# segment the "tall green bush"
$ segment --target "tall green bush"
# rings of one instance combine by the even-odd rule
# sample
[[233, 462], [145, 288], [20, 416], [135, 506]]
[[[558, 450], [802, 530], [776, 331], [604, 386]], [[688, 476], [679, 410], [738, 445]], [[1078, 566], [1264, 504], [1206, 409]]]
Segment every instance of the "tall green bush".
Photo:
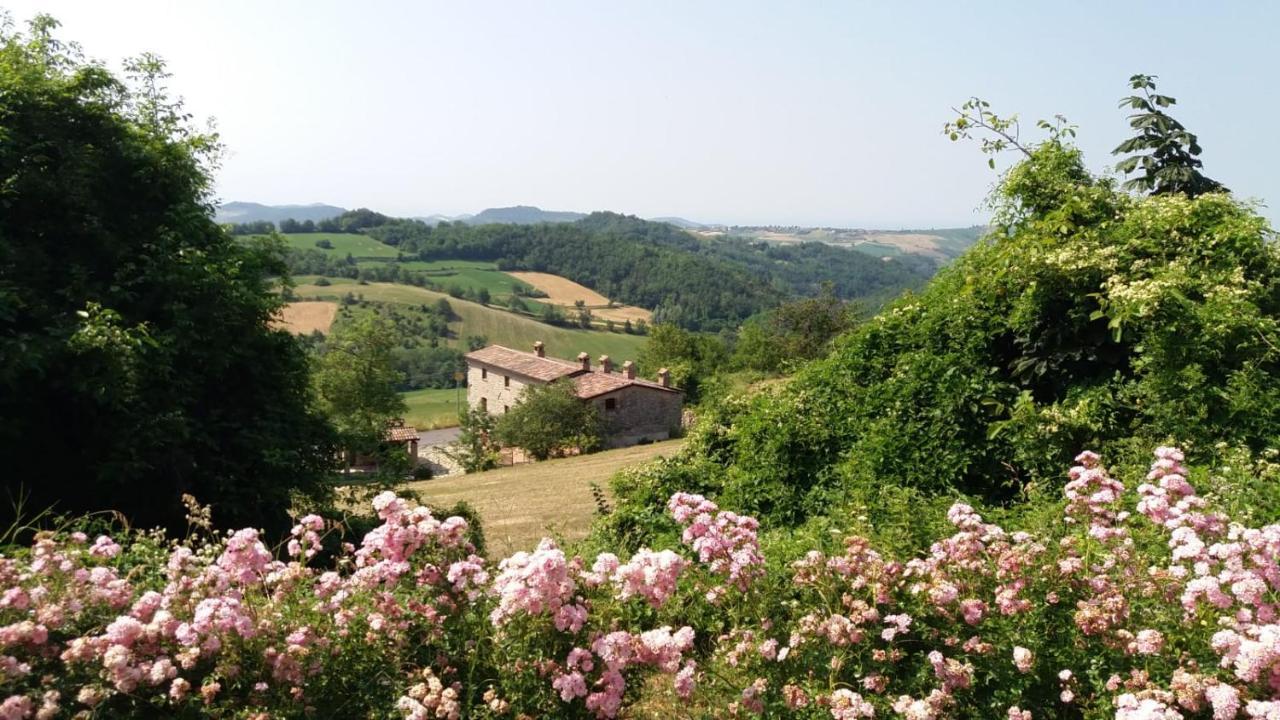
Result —
[[995, 222], [987, 238], [917, 295], [904, 297], [861, 327], [837, 340], [832, 355], [803, 369], [790, 382], [723, 409], [698, 432], [707, 438], [676, 462], [654, 467], [643, 480], [657, 496], [687, 482], [686, 468], [698, 468], [723, 501], [775, 523], [795, 524], [848, 496], [851, 487], [898, 484], [932, 494], [961, 492], [1000, 502], [1062, 479], [1061, 470], [1079, 447], [1098, 447], [1123, 466], [1154, 443], [1178, 442], [1197, 460], [1212, 456], [1219, 441], [1258, 450], [1274, 445], [1280, 423], [1280, 263], [1269, 226], [1251, 207], [1225, 194], [1133, 196], [1086, 171], [1079, 151], [1055, 139], [1038, 147], [1007, 173], [994, 196]]

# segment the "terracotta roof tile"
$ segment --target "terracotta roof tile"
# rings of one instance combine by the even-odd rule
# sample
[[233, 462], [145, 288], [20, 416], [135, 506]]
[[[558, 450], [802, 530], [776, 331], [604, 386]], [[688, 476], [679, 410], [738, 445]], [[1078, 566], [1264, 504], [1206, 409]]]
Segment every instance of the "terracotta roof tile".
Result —
[[416, 428], [410, 426], [408, 427], [393, 427], [388, 429], [386, 439], [392, 442], [403, 442], [418, 439], [418, 432]]
[[638, 378], [630, 379], [618, 372], [583, 371], [578, 363], [556, 358], [539, 357], [533, 353], [519, 351], [497, 345], [490, 346], [465, 354], [467, 359], [545, 382], [549, 382], [565, 377], [571, 377], [578, 397], [586, 399], [633, 385], [668, 392], [682, 392], [675, 388], [665, 387], [658, 383]]
[[586, 399], [617, 390], [632, 384], [634, 382], [619, 374], [596, 372], [582, 374], [572, 378], [575, 388], [575, 392], [579, 398]]
[[465, 358], [495, 367], [508, 370], [535, 379], [547, 382], [582, 371], [577, 363], [551, 358], [539, 357], [532, 353], [523, 352], [497, 345], [490, 346], [466, 354]]

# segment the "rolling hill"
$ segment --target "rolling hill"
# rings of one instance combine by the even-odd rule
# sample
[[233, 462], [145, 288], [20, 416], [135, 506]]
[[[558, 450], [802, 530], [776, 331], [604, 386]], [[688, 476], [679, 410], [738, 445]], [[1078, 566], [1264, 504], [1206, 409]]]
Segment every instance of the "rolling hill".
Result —
[[215, 214], [215, 221], [219, 223], [241, 223], [265, 221], [276, 223], [288, 219], [318, 221], [337, 217], [347, 211], [343, 208], [320, 203], [301, 205], [267, 205], [250, 202], [233, 201], [220, 205]]
[[361, 285], [356, 281], [345, 278], [331, 278], [328, 286], [314, 285], [316, 277], [296, 277], [295, 295], [301, 300], [323, 300], [338, 301], [349, 292], [363, 296], [365, 300], [414, 306], [435, 303], [442, 298], [449, 302], [457, 319], [450, 324], [451, 336], [448, 345], [465, 349], [466, 336], [484, 336], [489, 342], [519, 349], [531, 348], [535, 341], [543, 340], [547, 354], [565, 359], [574, 359], [579, 352], [586, 352], [594, 358], [604, 353], [620, 361], [637, 358], [645, 341], [643, 336], [551, 326], [530, 318], [414, 286], [386, 283], [370, 283]]
[[515, 206], [500, 208], [488, 208], [466, 219], [465, 222], [474, 225], [497, 224], [531, 224], [547, 222], [572, 222], [587, 217], [585, 213], [566, 211], [547, 211], [531, 206]]

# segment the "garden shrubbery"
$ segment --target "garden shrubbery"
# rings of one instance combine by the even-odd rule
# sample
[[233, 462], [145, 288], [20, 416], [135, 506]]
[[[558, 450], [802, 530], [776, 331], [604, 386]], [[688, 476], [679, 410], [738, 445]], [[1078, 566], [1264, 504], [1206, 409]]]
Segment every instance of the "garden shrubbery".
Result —
[[[403, 717], [407, 718], [644, 716], [866, 718], [1086, 718], [1277, 717], [1280, 712], [1280, 525], [1254, 525], [1255, 517], [1274, 511], [1275, 489], [1262, 492], [1263, 510], [1244, 492], [1246, 474], [1274, 486], [1277, 465], [1226, 468], [1227, 476], [1188, 472], [1179, 449], [1160, 447], [1145, 479], [1128, 487], [1108, 473], [1094, 453], [1079, 454], [1061, 502], [1046, 508], [1036, 531], [1006, 530], [962, 502], [945, 511], [950, 530], [920, 554], [900, 555], [859, 534], [807, 548], [797, 534], [763, 549], [756, 522], [697, 495], [678, 493], [668, 499], [664, 522], [680, 539], [671, 547], [588, 559], [568, 554], [549, 540], [495, 564], [475, 553], [467, 520], [438, 517], [387, 492], [373, 502], [381, 524], [322, 563], [319, 553], [334, 525], [315, 515], [300, 518], [278, 560], [251, 528], [215, 536], [201, 512], [194, 513], [192, 536], [174, 543], [158, 532], [93, 536], [70, 529], [39, 533], [28, 547], [7, 547], [0, 565], [0, 717]], [[766, 557], [769, 547], [788, 548], [788, 556]]]

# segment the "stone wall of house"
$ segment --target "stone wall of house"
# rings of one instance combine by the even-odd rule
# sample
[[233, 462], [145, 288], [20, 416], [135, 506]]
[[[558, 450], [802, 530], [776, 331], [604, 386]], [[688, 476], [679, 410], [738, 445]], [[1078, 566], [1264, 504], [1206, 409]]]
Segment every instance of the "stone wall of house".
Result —
[[605, 446], [610, 447], [623, 447], [646, 441], [666, 440], [681, 427], [682, 395], [637, 385], [633, 385], [592, 399], [605, 425]]
[[468, 366], [467, 383], [467, 397], [469, 405], [472, 409], [484, 406], [491, 415], [499, 416], [517, 404], [525, 387], [536, 382], [530, 379], [502, 370], [473, 363]]

